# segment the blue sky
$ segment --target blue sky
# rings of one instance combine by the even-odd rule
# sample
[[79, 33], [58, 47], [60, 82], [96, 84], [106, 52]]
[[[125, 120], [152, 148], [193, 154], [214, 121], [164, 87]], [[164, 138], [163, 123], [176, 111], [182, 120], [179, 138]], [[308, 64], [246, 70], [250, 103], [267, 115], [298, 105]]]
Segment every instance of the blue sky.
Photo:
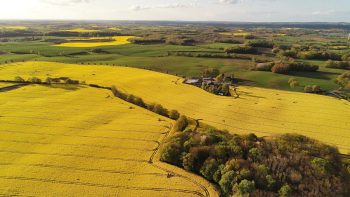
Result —
[[181, 20], [204, 21], [240, 21], [263, 22], [308, 22], [312, 21], [335, 22], [350, 22], [350, 0], [176, 0], [106, 0], [0, 0], [0, 19], [84, 19], [135, 20]]

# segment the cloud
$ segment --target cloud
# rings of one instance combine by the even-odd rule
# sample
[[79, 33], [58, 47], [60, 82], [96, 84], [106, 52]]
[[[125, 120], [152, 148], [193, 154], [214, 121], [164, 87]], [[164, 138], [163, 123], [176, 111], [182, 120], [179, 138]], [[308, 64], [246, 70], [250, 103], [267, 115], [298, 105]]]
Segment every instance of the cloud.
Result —
[[219, 0], [217, 1], [221, 4], [236, 4], [242, 2], [242, 0]]
[[136, 5], [131, 7], [130, 9], [134, 11], [138, 11], [152, 9], [167, 9], [182, 8], [186, 8], [195, 7], [196, 5], [195, 3], [185, 4], [177, 3], [173, 3], [175, 4], [166, 4], [150, 6], [151, 5]]
[[65, 6], [75, 4], [84, 3], [88, 3], [91, 1], [89, 0], [41, 0], [42, 2], [53, 5]]
[[311, 15], [320, 16], [324, 16], [333, 14], [335, 11], [336, 10], [325, 10], [323, 11], [315, 11], [311, 13]]

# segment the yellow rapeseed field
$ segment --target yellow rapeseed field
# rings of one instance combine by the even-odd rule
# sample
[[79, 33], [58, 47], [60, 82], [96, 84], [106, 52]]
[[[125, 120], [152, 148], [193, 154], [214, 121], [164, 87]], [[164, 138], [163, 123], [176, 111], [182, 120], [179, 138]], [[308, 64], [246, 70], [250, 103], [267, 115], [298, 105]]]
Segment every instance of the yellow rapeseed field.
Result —
[[222, 33], [219, 34], [223, 35], [228, 36], [243, 37], [251, 35], [251, 33], [247, 32], [226, 32]]
[[[114, 41], [106, 42], [77, 42], [71, 41], [73, 42], [64, 43], [55, 45], [53, 46], [70, 47], [97, 47], [104, 46], [119, 45], [130, 44], [129, 39], [134, 38], [134, 36], [115, 36], [111, 38], [115, 40]], [[96, 37], [94, 38], [89, 38], [89, 40], [103, 39], [106, 37], [102, 37], [100, 38]]]
[[197, 119], [221, 129], [226, 129], [235, 133], [255, 133], [261, 136], [267, 136], [285, 133], [299, 133], [319, 140], [329, 144], [338, 146], [342, 153], [350, 152], [350, 137], [349, 133], [350, 123], [350, 106], [349, 102], [325, 96], [309, 94], [242, 86], [238, 88], [240, 95], [239, 100], [231, 97], [222, 97], [214, 95], [195, 87], [181, 83], [182, 79], [175, 76], [139, 69], [124, 67], [98, 66], [92, 66], [56, 63], [44, 62], [26, 62], [0, 66], [0, 76], [5, 79], [11, 79], [18, 75], [24, 78], [35, 76], [44, 79], [48, 76], [55, 77], [65, 76], [104, 86], [115, 85], [123, 91], [142, 97], [147, 102], [153, 102], [161, 104], [169, 109], [176, 109], [188, 116]]
[[0, 82], [0, 88], [8, 87], [9, 86], [13, 85], [15, 84], [8, 83], [4, 83]]
[[[196, 176], [179, 169], [173, 169], [159, 162], [149, 163], [151, 157], [162, 140], [169, 131], [170, 120], [128, 103], [112, 96], [111, 91], [85, 87], [70, 89], [38, 85], [29, 85], [18, 89], [0, 93], [0, 196], [153, 196], [209, 196], [202, 187], [212, 188], [208, 183]], [[176, 176], [168, 176], [170, 172]], [[36, 71], [26, 70], [31, 73]]]
[[0, 31], [1, 29], [10, 30], [25, 30], [28, 28], [24, 26], [0, 26]]
[[62, 30], [60, 31], [71, 32], [85, 33], [94, 32], [99, 32], [99, 30], [90, 29], [80, 28], [73, 28], [75, 29]]

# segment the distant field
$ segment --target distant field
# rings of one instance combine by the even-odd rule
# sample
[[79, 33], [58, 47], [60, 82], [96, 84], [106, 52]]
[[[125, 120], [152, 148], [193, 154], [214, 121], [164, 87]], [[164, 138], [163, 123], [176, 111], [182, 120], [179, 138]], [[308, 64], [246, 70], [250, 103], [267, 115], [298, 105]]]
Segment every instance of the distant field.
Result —
[[24, 26], [1, 26], [0, 24], [0, 31], [1, 29], [10, 30], [24, 30], [28, 28]]
[[0, 66], [0, 76], [5, 79], [10, 79], [18, 75], [25, 78], [36, 76], [44, 79], [48, 76], [54, 77], [65, 76], [96, 84], [107, 86], [115, 85], [123, 91], [139, 96], [149, 102], [159, 103], [170, 109], [176, 109], [193, 118], [200, 119], [204, 122], [222, 129], [227, 129], [235, 133], [255, 133], [262, 137], [284, 133], [299, 133], [319, 140], [329, 144], [338, 146], [341, 152], [345, 153], [350, 151], [350, 139], [348, 134], [350, 123], [350, 106], [348, 102], [329, 97], [316, 95], [242, 86], [239, 89], [240, 95], [239, 99], [215, 96], [195, 87], [183, 84], [180, 78], [175, 76], [133, 68], [104, 66], [85, 66], [70, 64], [39, 62], [29, 62]]
[[[102, 42], [74, 42], [74, 41], [61, 44], [54, 45], [54, 46], [69, 47], [83, 47], [81, 48], [88, 47], [97, 47], [104, 46], [119, 45], [130, 44], [129, 39], [134, 38], [134, 36], [117, 36], [113, 37], [114, 41]], [[90, 38], [90, 40], [98, 39], [102, 39], [100, 38]]]
[[95, 32], [99, 32], [99, 30], [90, 29], [80, 28], [77, 28], [73, 29], [63, 30], [61, 31], [72, 32], [84, 33]]
[[[35, 85], [31, 85], [14, 90], [0, 93], [0, 136], [0, 196], [98, 196], [102, 194], [106, 196], [204, 196], [208, 195], [201, 185], [201, 179], [180, 170], [170, 170], [182, 176], [167, 177], [169, 172], [163, 169], [165, 164], [150, 164], [149, 161], [161, 141], [168, 131], [171, 121], [167, 119], [113, 97], [110, 91], [83, 87], [73, 90]], [[33, 74], [37, 72], [26, 70]], [[211, 187], [205, 184], [206, 189]]]
[[15, 84], [8, 83], [4, 83], [0, 82], [0, 88], [8, 87], [9, 86], [13, 85]]

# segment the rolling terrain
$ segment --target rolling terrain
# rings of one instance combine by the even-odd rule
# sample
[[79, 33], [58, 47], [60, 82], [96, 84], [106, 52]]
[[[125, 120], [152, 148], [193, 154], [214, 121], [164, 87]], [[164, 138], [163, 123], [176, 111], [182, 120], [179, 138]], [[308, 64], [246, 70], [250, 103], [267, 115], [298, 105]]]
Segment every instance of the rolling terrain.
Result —
[[125, 67], [93, 66], [44, 62], [26, 62], [4, 65], [0, 66], [0, 74], [3, 80], [10, 80], [17, 76], [25, 78], [38, 77], [43, 80], [47, 77], [59, 77], [63, 76], [78, 80], [85, 81], [89, 84], [96, 84], [109, 87], [113, 85], [125, 92], [141, 97], [147, 102], [161, 104], [169, 109], [175, 109], [192, 118], [199, 119], [203, 122], [221, 129], [226, 129], [234, 133], [255, 133], [260, 136], [268, 136], [286, 133], [296, 133], [317, 139], [328, 144], [337, 146], [343, 154], [349, 152], [350, 139], [347, 134], [349, 126], [350, 108], [348, 102], [329, 97], [311, 94], [299, 93], [243, 86], [238, 88], [240, 99], [216, 96], [195, 87], [183, 84], [181, 78], [175, 76], [139, 69]]
[[161, 142], [170, 132], [172, 121], [114, 97], [110, 91], [83, 86], [72, 87], [58, 86], [28, 85], [17, 89], [0, 92], [0, 136], [0, 196], [98, 196], [102, 194], [108, 196], [216, 196], [215, 192], [207, 182], [196, 176], [179, 169], [158, 162], [157, 152]]

